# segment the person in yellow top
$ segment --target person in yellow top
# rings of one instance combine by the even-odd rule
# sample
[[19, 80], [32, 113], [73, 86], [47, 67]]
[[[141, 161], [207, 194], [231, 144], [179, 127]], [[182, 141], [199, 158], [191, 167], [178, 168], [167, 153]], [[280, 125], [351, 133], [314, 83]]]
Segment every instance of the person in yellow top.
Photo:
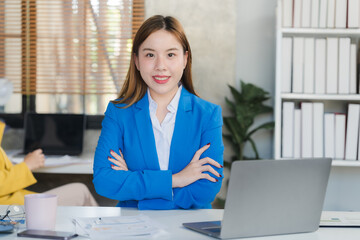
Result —
[[[0, 205], [8, 205], [15, 204], [24, 205], [24, 196], [28, 194], [36, 193], [25, 189], [25, 188], [35, 184], [37, 181], [33, 175], [32, 171], [43, 166], [45, 162], [45, 157], [41, 149], [38, 149], [26, 155], [23, 162], [13, 165], [7, 156], [4, 150], [0, 147]], [[58, 195], [58, 205], [67, 206], [96, 206], [98, 205], [87, 187], [81, 183], [70, 183], [57, 188], [51, 189], [45, 193], [49, 193]], [[6, 124], [0, 121], [0, 146]]]

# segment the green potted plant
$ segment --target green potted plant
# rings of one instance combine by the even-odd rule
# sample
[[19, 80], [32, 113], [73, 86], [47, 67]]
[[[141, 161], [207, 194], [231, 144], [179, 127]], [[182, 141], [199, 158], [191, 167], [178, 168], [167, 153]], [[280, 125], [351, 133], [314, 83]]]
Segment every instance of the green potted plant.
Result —
[[[260, 159], [260, 157], [255, 143], [252, 137], [254, 133], [261, 129], [272, 130], [274, 127], [274, 121], [267, 122], [256, 127], [251, 126], [254, 124], [255, 118], [261, 114], [272, 113], [274, 108], [264, 105], [264, 102], [269, 99], [268, 93], [261, 88], [253, 84], [241, 82], [241, 90], [240, 92], [233, 87], [229, 85], [233, 98], [233, 102], [226, 97], [225, 98], [227, 105], [231, 109], [232, 116], [223, 117], [224, 124], [229, 133], [222, 136], [230, 142], [235, 154], [231, 159], [231, 161], [226, 164], [230, 169], [231, 162], [235, 160]], [[256, 157], [248, 157], [244, 156], [244, 146], [248, 141], [251, 145]]]
[[[252, 137], [254, 133], [261, 129], [270, 130], [274, 129], [274, 121], [267, 122], [258, 126], [253, 126], [256, 117], [262, 114], [273, 113], [273, 107], [264, 105], [264, 102], [270, 98], [269, 93], [254, 84], [241, 82], [241, 91], [236, 90], [235, 88], [229, 85], [233, 99], [232, 101], [225, 97], [226, 102], [231, 111], [231, 116], [223, 117], [225, 127], [229, 133], [223, 134], [224, 138], [230, 142], [233, 150], [234, 150], [234, 154], [229, 161], [224, 161], [224, 166], [230, 170], [232, 161], [239, 160], [260, 159], [260, 157], [255, 143]], [[250, 143], [255, 156], [253, 157], [244, 156], [244, 145], [249, 142]], [[217, 197], [214, 203], [215, 207], [223, 208], [225, 200], [219, 197]], [[225, 191], [221, 196], [225, 196]], [[226, 186], [228, 181], [225, 181]]]

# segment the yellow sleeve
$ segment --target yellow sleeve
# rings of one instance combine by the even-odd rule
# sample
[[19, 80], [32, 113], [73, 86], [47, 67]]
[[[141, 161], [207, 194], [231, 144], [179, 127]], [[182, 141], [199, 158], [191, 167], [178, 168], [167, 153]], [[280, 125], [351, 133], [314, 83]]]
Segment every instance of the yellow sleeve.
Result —
[[5, 123], [1, 121], [0, 122], [0, 147], [1, 145], [2, 139], [5, 127]]
[[12, 164], [6, 155], [3, 149], [0, 146], [0, 198], [8, 195], [13, 194], [18, 191], [20, 191], [29, 186], [37, 182], [30, 170], [27, 166], [25, 162], [20, 163], [15, 165]]

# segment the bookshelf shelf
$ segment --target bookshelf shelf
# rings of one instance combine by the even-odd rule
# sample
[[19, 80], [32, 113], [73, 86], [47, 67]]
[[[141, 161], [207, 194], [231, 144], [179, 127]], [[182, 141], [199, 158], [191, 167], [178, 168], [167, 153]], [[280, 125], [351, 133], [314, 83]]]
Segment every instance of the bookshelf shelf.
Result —
[[339, 167], [360, 167], [360, 161], [343, 160], [333, 160], [332, 162], [332, 166]]
[[[332, 162], [332, 166], [335, 167], [360, 167], [360, 161], [354, 160], [356, 161], [352, 160], [333, 160]], [[286, 160], [290, 158], [288, 158], [280, 158], [280, 160]]]
[[283, 93], [282, 92], [281, 97], [283, 100], [324, 100], [343, 101], [359, 101], [360, 103], [360, 94], [306, 94], [288, 93]]
[[298, 36], [325, 37], [359, 37], [360, 33], [360, 29], [329, 29], [309, 28], [283, 28], [282, 27], [281, 32], [283, 36]]

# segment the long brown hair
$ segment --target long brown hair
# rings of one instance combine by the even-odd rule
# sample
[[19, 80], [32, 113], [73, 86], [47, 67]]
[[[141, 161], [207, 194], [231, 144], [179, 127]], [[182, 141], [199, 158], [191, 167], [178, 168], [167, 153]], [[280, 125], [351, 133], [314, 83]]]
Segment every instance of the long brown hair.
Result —
[[184, 53], [188, 52], [187, 64], [184, 70], [181, 80], [182, 85], [191, 93], [197, 95], [194, 89], [192, 81], [192, 73], [191, 69], [192, 63], [192, 58], [191, 49], [182, 26], [178, 20], [170, 16], [155, 15], [147, 19], [138, 30], [133, 41], [132, 52], [129, 69], [123, 86], [119, 94], [118, 100], [110, 101], [115, 104], [123, 103], [127, 105], [123, 107], [125, 108], [129, 107], [133, 104], [141, 99], [146, 94], [147, 86], [136, 67], [134, 56], [138, 56], [138, 52], [141, 44], [147, 39], [149, 35], [156, 31], [163, 29], [171, 33], [176, 37], [183, 47]]

